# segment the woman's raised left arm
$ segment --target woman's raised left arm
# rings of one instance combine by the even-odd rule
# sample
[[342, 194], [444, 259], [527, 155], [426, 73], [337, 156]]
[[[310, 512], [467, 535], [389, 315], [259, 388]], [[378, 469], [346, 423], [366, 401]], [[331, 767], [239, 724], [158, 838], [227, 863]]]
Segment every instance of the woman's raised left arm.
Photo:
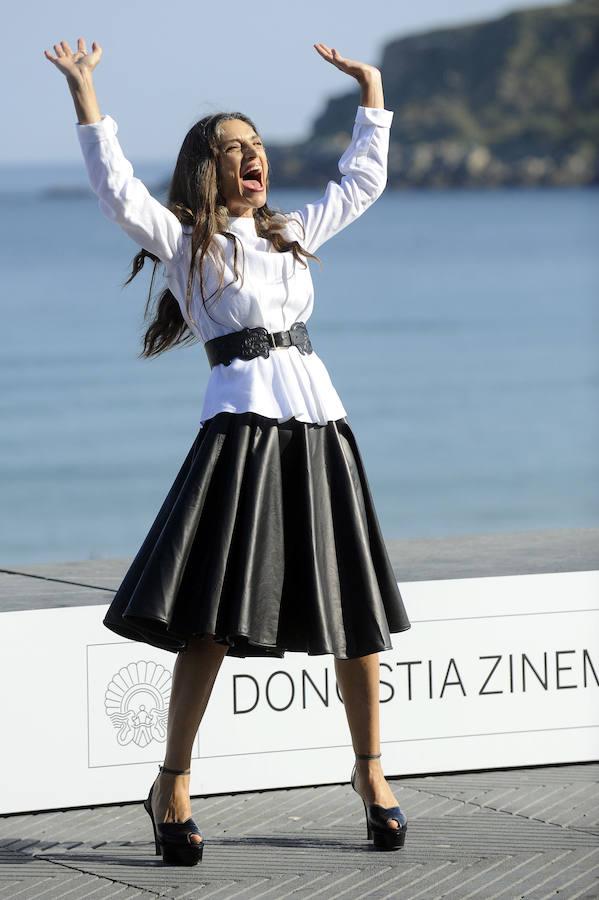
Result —
[[387, 163], [390, 129], [394, 111], [385, 109], [381, 73], [374, 66], [343, 57], [323, 44], [314, 44], [317, 51], [329, 62], [358, 81], [361, 89], [361, 102], [357, 110], [350, 143], [341, 156], [338, 165], [342, 177], [340, 181], [329, 180], [323, 196], [286, 215], [293, 236], [311, 253], [362, 214], [383, 192], [387, 179]]

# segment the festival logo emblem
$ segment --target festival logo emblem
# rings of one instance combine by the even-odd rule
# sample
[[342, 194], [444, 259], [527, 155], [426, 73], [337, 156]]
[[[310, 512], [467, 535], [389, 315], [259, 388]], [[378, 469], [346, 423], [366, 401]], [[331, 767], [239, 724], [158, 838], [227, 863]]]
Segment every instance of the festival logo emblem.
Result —
[[112, 678], [106, 690], [104, 702], [105, 710], [116, 730], [116, 737], [119, 745], [124, 746], [132, 743], [143, 749], [153, 742], [165, 743], [168, 711], [172, 677], [170, 671], [160, 664], [142, 660], [123, 666]]

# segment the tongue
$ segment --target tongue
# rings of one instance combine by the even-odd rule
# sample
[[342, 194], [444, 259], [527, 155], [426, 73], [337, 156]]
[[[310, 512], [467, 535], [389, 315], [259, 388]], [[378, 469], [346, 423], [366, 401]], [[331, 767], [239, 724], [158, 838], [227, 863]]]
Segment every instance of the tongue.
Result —
[[245, 179], [244, 177], [243, 182], [244, 186], [245, 186], [251, 190], [259, 191], [262, 187], [259, 181], [251, 179]]

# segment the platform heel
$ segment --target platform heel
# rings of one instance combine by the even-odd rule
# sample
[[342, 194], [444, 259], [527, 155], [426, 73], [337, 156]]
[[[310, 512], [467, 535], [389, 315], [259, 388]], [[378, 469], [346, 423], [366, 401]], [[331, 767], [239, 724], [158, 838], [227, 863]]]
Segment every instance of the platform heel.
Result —
[[[369, 804], [362, 798], [365, 813], [367, 830], [367, 840], [373, 839], [374, 846], [378, 849], [387, 850], [394, 850], [404, 847], [407, 829], [407, 818], [398, 805], [386, 808], [378, 804]], [[380, 757], [382, 753], [374, 754], [356, 754], [356, 759], [375, 759]], [[351, 787], [359, 794], [355, 786], [356, 764], [355, 762], [351, 775]], [[399, 825], [396, 829], [387, 825], [387, 819], [395, 819]]]
[[[150, 789], [147, 799], [143, 801], [143, 806], [148, 813], [152, 822], [156, 855], [162, 854], [163, 862], [168, 865], [193, 866], [202, 860], [204, 848], [204, 836], [191, 816], [183, 822], [172, 822], [156, 823], [152, 810], [152, 794], [155, 782]], [[175, 774], [188, 774], [190, 769], [178, 770], [159, 765], [159, 772], [167, 772]], [[193, 833], [202, 836], [202, 842], [191, 841], [190, 837]]]

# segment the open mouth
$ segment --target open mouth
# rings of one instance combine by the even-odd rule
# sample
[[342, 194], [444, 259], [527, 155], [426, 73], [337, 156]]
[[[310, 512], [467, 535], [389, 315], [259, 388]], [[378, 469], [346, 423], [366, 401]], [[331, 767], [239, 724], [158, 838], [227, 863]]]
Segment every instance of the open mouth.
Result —
[[258, 191], [262, 189], [263, 185], [263, 175], [261, 166], [255, 164], [242, 175], [242, 182], [244, 186], [250, 190]]

